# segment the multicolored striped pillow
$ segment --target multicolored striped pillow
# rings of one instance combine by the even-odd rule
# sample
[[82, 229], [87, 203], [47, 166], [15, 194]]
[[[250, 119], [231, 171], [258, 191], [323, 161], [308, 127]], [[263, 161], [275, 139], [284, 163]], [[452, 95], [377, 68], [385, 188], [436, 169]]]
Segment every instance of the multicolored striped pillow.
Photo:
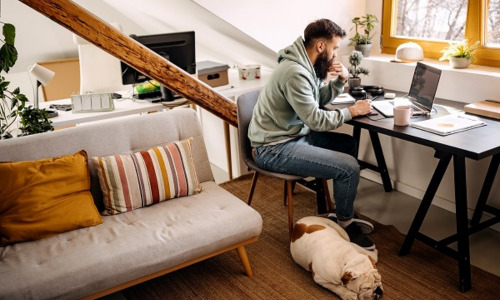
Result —
[[178, 197], [187, 196], [200, 192], [201, 188], [195, 168], [191, 149], [192, 138], [152, 148], [148, 150], [130, 154], [101, 157], [93, 157], [92, 162], [97, 169], [105, 207], [105, 214], [115, 214], [129, 211]]

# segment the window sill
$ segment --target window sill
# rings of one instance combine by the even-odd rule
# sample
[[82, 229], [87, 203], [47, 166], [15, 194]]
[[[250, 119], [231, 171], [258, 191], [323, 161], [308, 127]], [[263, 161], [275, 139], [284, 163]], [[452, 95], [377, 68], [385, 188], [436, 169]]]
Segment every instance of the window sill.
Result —
[[[500, 98], [500, 68], [475, 65], [471, 65], [467, 68], [463, 69], [455, 69], [451, 67], [447, 61], [441, 61], [433, 59], [424, 59], [424, 63], [434, 66], [443, 70], [436, 97], [444, 99], [468, 103], [494, 98]], [[390, 62], [395, 56], [388, 54], [377, 54], [365, 58], [362, 64], [370, 70], [369, 76], [363, 78], [363, 84], [368, 85], [380, 85], [385, 88], [404, 92], [408, 90], [410, 86], [413, 73], [416, 63], [402, 63]]]

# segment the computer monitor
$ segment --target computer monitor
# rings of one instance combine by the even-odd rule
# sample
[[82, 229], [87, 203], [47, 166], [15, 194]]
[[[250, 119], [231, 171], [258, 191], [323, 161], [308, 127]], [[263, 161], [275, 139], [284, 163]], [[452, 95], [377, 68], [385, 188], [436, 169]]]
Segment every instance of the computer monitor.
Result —
[[[139, 36], [135, 35], [129, 35], [133, 38], [148, 48], [165, 58], [178, 67], [191, 74], [196, 74], [195, 43], [195, 31], [189, 31], [187, 32], [179, 32], [150, 35], [143, 35]], [[121, 63], [122, 77], [123, 84], [137, 84], [151, 79], [123, 62]], [[163, 86], [161, 86], [161, 100], [158, 96], [158, 100], [165, 101], [172, 101], [178, 96]]]

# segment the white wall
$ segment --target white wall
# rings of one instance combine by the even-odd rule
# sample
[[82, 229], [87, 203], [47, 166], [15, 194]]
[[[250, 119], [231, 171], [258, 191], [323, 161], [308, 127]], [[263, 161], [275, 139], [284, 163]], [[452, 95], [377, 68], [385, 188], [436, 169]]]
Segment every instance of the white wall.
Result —
[[[242, 1], [226, 0], [193, 0], [213, 13], [260, 42], [276, 52], [295, 41], [297, 37], [302, 35], [305, 28], [309, 23], [317, 19], [324, 18], [329, 18], [335, 22], [349, 33], [352, 26], [351, 21], [353, 17], [363, 14], [365, 10], [365, 0], [353, 0], [349, 1], [333, 0], [313, 0], [305, 1], [275, 0], [271, 1], [265, 0]], [[341, 45], [347, 45], [349, 39], [345, 38]], [[346, 51], [347, 48], [341, 48], [341, 51]]]

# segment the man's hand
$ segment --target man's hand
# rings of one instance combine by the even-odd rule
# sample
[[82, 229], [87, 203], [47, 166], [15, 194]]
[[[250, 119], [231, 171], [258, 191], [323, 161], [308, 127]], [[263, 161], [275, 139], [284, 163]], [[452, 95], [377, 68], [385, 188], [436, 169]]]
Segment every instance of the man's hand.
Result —
[[346, 82], [349, 76], [348, 70], [339, 62], [335, 61], [334, 60], [329, 69], [329, 74], [332, 76], [337, 76], [339, 77], [341, 81]]
[[362, 100], [355, 102], [354, 106], [348, 107], [348, 109], [352, 118], [369, 114], [371, 110], [371, 100]]

